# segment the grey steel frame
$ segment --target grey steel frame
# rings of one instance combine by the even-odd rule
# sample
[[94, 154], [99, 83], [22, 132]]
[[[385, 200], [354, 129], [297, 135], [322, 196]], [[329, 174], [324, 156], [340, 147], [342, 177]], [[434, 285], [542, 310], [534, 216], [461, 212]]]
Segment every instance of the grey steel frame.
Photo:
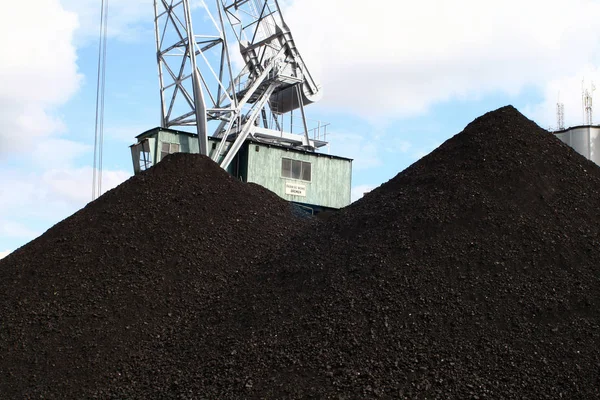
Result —
[[[304, 105], [318, 99], [321, 88], [310, 75], [295, 45], [289, 29], [283, 19], [277, 0], [216, 0], [213, 11], [201, 0], [201, 7], [207, 20], [212, 23], [202, 27], [205, 34], [195, 36], [192, 21], [192, 10], [189, 0], [154, 0], [156, 43], [161, 105], [161, 126], [167, 128], [178, 126], [185, 127], [195, 126], [198, 136], [200, 153], [207, 155], [208, 121], [219, 121], [218, 127], [211, 135], [222, 138], [217, 151], [212, 154], [216, 162], [223, 154], [226, 141], [234, 135], [235, 139], [220, 164], [222, 168], [227, 168], [248, 136], [252, 135], [262, 114], [264, 124], [271, 113], [279, 129], [278, 116], [276, 100], [281, 93], [293, 99], [288, 108], [300, 110], [304, 125], [303, 147], [314, 150], [314, 146], [309, 138], [305, 120]], [[233, 32], [245, 62], [239, 74], [234, 75], [227, 32]], [[273, 134], [272, 140], [277, 141], [277, 135]]]

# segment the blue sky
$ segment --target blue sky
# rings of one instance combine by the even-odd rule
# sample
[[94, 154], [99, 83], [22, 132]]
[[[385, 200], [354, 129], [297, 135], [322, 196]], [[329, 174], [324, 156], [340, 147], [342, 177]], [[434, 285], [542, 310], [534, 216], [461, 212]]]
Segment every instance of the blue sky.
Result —
[[[594, 26], [600, 18], [600, 2], [591, 0], [555, 1], [506, 1], [495, 7], [477, 0], [414, 2], [383, 0], [377, 2], [330, 0], [283, 0], [284, 14], [307, 64], [325, 88], [324, 100], [307, 108], [310, 118], [330, 122], [330, 153], [354, 158], [353, 197], [378, 186], [458, 132], [480, 114], [511, 103], [544, 128], [554, 127], [557, 98], [565, 104], [567, 126], [581, 123], [581, 79], [600, 81], [598, 61], [600, 42]], [[22, 4], [14, 2], [8, 6], [7, 23], [0, 27], [0, 37], [6, 60], [0, 70], [0, 258], [26, 243], [91, 201], [99, 0], [36, 0]], [[111, 4], [108, 41], [103, 188], [110, 189], [132, 175], [129, 147], [137, 134], [159, 124], [159, 98], [152, 19], [153, 9], [151, 0], [122, 0]], [[204, 21], [201, 8], [195, 8], [195, 33], [201, 32]]]

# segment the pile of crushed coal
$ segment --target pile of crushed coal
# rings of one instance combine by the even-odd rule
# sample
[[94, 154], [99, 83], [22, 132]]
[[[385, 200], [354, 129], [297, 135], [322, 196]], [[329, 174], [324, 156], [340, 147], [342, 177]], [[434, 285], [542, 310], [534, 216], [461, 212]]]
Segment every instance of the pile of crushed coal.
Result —
[[[14, 397], [185, 398], [598, 398], [600, 394], [600, 223], [600, 169], [509, 106], [481, 116], [430, 154], [350, 206], [322, 220], [295, 220], [283, 202], [264, 190], [235, 182], [214, 168], [204, 175], [185, 170], [184, 160], [199, 159], [182, 155], [159, 171], [160, 164], [104, 196], [0, 263], [1, 348], [0, 391]], [[242, 210], [239, 224], [222, 231], [207, 228], [209, 219], [232, 222], [232, 210]], [[221, 200], [218, 206], [202, 209], [192, 190]], [[244, 203], [243, 194], [254, 195], [253, 208], [234, 207], [231, 202]], [[159, 214], [174, 209], [186, 210], [180, 219], [172, 210], [164, 226]], [[253, 221], [245, 221], [250, 209], [258, 213]], [[225, 195], [235, 187], [241, 197]], [[205, 242], [200, 230], [212, 238]]]
[[[165, 354], [183, 358], [188, 351], [180, 337], [188, 337], [190, 324], [211, 322], [198, 320], [198, 315], [245, 277], [262, 255], [287, 240], [305, 222], [294, 217], [288, 203], [259, 185], [241, 183], [208, 158], [190, 154], [173, 154], [149, 170], [128, 180], [1, 261], [0, 269], [0, 392], [3, 398], [87, 398], [99, 388], [111, 387], [112, 374], [119, 375], [122, 366], [133, 360], [148, 364], [139, 373], [149, 377], [163, 374], [158, 369]], [[210, 317], [219, 320], [218, 309]]]

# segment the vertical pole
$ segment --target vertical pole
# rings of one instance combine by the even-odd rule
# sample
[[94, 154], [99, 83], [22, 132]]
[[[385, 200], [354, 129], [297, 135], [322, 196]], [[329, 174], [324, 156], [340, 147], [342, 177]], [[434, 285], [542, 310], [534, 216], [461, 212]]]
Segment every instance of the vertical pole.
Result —
[[317, 133], [316, 137], [313, 137], [313, 139], [319, 139], [320, 141], [321, 137], [321, 121], [319, 120], [318, 122]]
[[225, 54], [226, 58], [227, 66], [231, 83], [231, 88], [233, 104], [233, 108], [237, 108], [238, 100], [235, 91], [235, 81], [234, 76], [232, 70], [229, 49], [228, 41], [226, 33], [226, 27], [223, 19], [220, 1], [216, 0], [216, 4], [218, 12], [219, 19], [221, 26], [221, 30], [223, 42], [223, 50]]
[[[293, 133], [293, 113], [294, 109], [292, 105], [290, 112], [290, 133]], [[292, 88], [292, 103], [293, 101], [293, 92], [294, 88]]]
[[585, 124], [585, 110], [584, 93], [584, 79], [582, 79], [582, 86], [581, 84], [582, 92], [582, 124]]
[[183, 0], [184, 11], [185, 15], [188, 40], [188, 48], [187, 50], [190, 61], [193, 89], [197, 131], [199, 144], [199, 153], [206, 156], [208, 154], [207, 131], [207, 123], [206, 108], [201, 85], [201, 80], [197, 66], [196, 61], [195, 38], [193, 32], [189, 0]]
[[161, 117], [160, 126], [167, 129], [164, 95], [164, 85], [162, 65], [161, 43], [160, 38], [159, 25], [158, 20], [159, 16], [158, 9], [157, 0], [154, 0], [154, 7], [155, 17], [154, 21], [155, 29], [155, 36], [157, 56], [158, 70], [160, 90], [161, 110]]
[[300, 83], [296, 85], [297, 88], [297, 92], [296, 90], [299, 105], [300, 107], [302, 121], [304, 130], [305, 146], [310, 146], [310, 141], [308, 133], [308, 129], [306, 119], [306, 115], [305, 115], [301, 92]]

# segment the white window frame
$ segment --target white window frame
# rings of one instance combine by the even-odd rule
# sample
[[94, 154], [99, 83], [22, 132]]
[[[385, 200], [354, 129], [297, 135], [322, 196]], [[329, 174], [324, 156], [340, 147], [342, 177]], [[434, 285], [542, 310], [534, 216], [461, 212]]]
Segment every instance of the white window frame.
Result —
[[[160, 150], [161, 160], [168, 155], [180, 152], [181, 147], [179, 143], [163, 142], [161, 142], [161, 148]], [[163, 150], [163, 145], [169, 145], [169, 149], [168, 153]]]
[[[284, 179], [288, 179], [293, 180], [305, 182], [312, 182], [312, 163], [308, 161], [298, 160], [286, 157], [282, 157], [281, 160], [280, 173], [280, 177]], [[283, 172], [284, 172], [283, 165], [284, 160], [289, 160], [292, 164], [290, 165], [291, 169], [290, 170], [290, 174], [293, 170], [293, 162], [297, 162], [301, 163], [300, 170], [300, 178], [294, 178], [290, 176], [285, 176]], [[308, 180], [302, 179], [303, 174], [304, 170], [304, 164], [308, 164], [310, 167], [310, 179]]]

